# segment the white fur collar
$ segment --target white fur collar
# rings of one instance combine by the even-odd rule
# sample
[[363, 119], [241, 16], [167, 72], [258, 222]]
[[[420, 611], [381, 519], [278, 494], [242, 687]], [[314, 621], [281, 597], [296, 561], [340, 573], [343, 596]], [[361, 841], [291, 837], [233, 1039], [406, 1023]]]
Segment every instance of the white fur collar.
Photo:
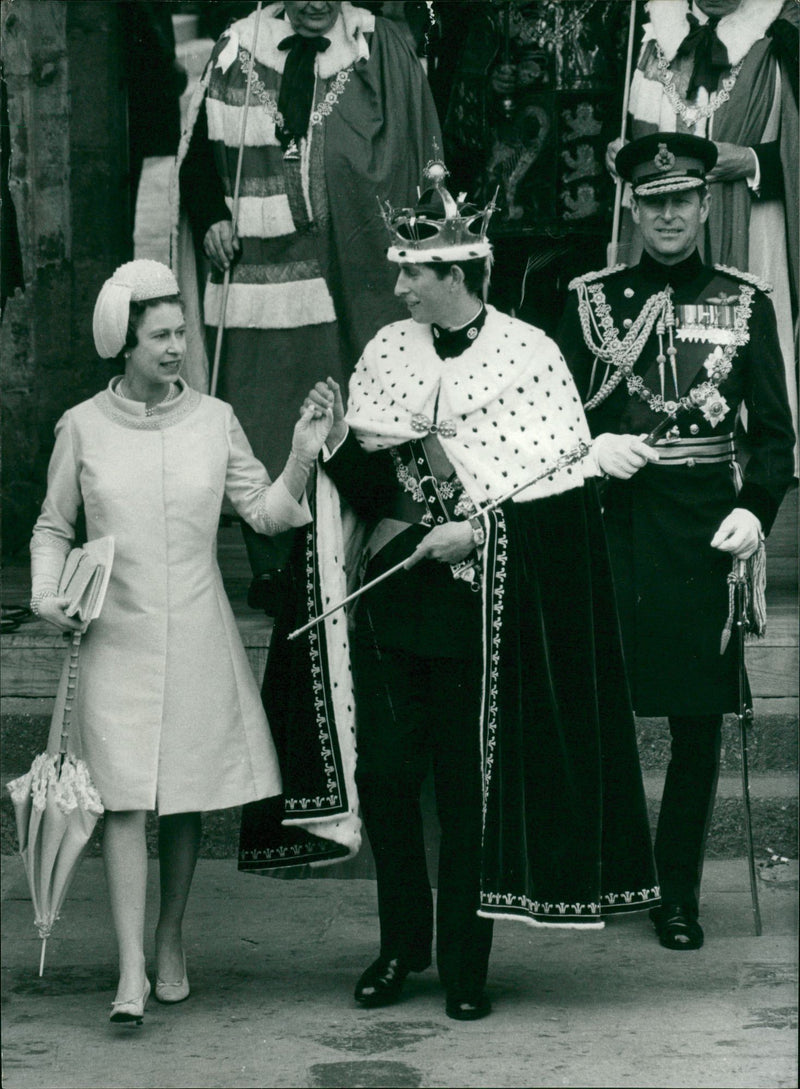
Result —
[[[347, 420], [364, 450], [385, 450], [421, 436], [415, 414], [455, 424], [455, 435], [438, 434], [441, 445], [475, 505], [500, 496], [534, 479], [580, 442], [590, 444], [589, 431], [572, 378], [555, 343], [540, 330], [487, 306], [483, 330], [459, 357], [441, 360], [434, 350], [431, 326], [408, 319], [385, 326], [367, 345], [350, 381]], [[525, 501], [578, 487], [593, 470], [585, 463], [556, 470], [518, 494], [515, 501]]]
[[[718, 39], [725, 45], [731, 65], [735, 65], [744, 58], [755, 43], [763, 37], [769, 27], [779, 15], [783, 6], [783, 0], [741, 0], [740, 7], [720, 20], [717, 30]], [[689, 31], [687, 15], [690, 9], [690, 0], [649, 0], [647, 8], [651, 23], [645, 29], [645, 39], [655, 38], [669, 62], [674, 58], [681, 43]], [[691, 3], [692, 14], [703, 24], [707, 22], [707, 17], [695, 4]]]
[[[316, 57], [316, 72], [319, 77], [325, 79], [352, 65], [369, 59], [369, 48], [364, 35], [375, 30], [375, 16], [365, 9], [355, 7], [350, 3], [344, 2], [336, 24], [324, 35], [332, 42], [328, 49]], [[259, 63], [282, 74], [287, 54], [278, 49], [278, 44], [292, 32], [289, 22], [276, 16], [283, 11], [283, 3], [274, 3], [262, 10], [255, 56]], [[217, 66], [225, 72], [237, 58], [239, 45], [251, 52], [257, 15], [254, 11], [247, 17], [232, 24], [226, 32], [229, 40], [217, 59]]]

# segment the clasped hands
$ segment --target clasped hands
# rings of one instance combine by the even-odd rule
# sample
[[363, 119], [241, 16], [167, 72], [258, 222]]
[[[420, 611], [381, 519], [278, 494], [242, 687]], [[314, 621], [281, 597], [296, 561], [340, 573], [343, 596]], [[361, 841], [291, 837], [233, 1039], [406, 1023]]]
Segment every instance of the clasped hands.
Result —
[[338, 383], [333, 378], [329, 377], [324, 381], [317, 382], [307, 395], [301, 407], [301, 422], [305, 416], [311, 424], [324, 419], [327, 423], [327, 429], [320, 442], [318, 450], [326, 443], [330, 451], [335, 450], [347, 434], [347, 427], [344, 421], [345, 411], [341, 389]]
[[[613, 433], [606, 433], [595, 438], [593, 446], [593, 454], [599, 469], [607, 476], [625, 480], [629, 479], [648, 463], [658, 461], [658, 451], [645, 443], [646, 435], [617, 435]], [[762, 538], [762, 529], [760, 521], [749, 509], [735, 507], [721, 523], [710, 542], [711, 547], [729, 553], [736, 559], [745, 560], [755, 552]]]
[[[300, 425], [311, 429], [319, 422], [320, 431], [327, 425], [329, 430], [320, 440], [316, 453], [325, 442], [330, 450], [335, 450], [346, 436], [347, 426], [344, 421], [345, 411], [340, 387], [330, 376], [326, 381], [316, 383], [303, 402], [300, 420], [295, 430], [296, 441]], [[406, 562], [405, 567], [409, 569], [425, 559], [452, 564], [458, 563], [467, 558], [474, 549], [474, 539], [472, 529], [468, 521], [458, 520], [435, 526], [429, 531]], [[305, 418], [308, 422], [302, 425]]]

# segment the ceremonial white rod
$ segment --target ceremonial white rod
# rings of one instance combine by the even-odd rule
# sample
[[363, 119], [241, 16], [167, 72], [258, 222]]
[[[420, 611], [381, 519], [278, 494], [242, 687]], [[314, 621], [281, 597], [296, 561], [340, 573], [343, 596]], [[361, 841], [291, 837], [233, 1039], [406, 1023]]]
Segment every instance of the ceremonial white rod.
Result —
[[[625, 80], [623, 98], [621, 122], [620, 139], [624, 142], [626, 134], [628, 110], [629, 106], [635, 24], [636, 0], [631, 0]], [[621, 205], [623, 189], [623, 180], [617, 176], [611, 241], [608, 249], [607, 260], [610, 265], [616, 264], [621, 216]]]
[[[247, 72], [245, 96], [240, 126], [238, 156], [233, 195], [232, 212], [232, 241], [236, 236], [238, 221], [240, 189], [245, 135], [250, 99], [255, 55], [263, 0], [258, 0], [254, 24], [253, 39]], [[230, 264], [224, 271], [222, 294], [210, 385], [210, 395], [215, 397], [218, 380], [222, 342], [230, 284], [231, 268]]]
[[[517, 486], [501, 497], [478, 509], [477, 516], [488, 513], [509, 500], [519, 493], [561, 469], [583, 459], [589, 451], [589, 446], [581, 441], [574, 449], [560, 457], [537, 476]], [[314, 627], [333, 613], [338, 611], [363, 594], [394, 574], [405, 568], [412, 557], [411, 555], [368, 583], [363, 585], [340, 602], [330, 607], [322, 613], [288, 635], [287, 639], [292, 640]]]

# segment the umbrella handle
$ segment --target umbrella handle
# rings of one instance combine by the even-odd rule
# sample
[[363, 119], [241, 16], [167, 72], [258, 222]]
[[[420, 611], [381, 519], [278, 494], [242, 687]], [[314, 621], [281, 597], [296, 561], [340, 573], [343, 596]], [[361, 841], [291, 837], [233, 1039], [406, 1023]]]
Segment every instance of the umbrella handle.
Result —
[[40, 978], [43, 976], [43, 972], [45, 957], [46, 948], [47, 942], [47, 938], [43, 938], [42, 941], [38, 974]]
[[67, 688], [62, 723], [59, 752], [62, 757], [67, 753], [72, 710], [77, 680], [79, 650], [83, 632], [77, 629], [72, 635], [67, 683]]

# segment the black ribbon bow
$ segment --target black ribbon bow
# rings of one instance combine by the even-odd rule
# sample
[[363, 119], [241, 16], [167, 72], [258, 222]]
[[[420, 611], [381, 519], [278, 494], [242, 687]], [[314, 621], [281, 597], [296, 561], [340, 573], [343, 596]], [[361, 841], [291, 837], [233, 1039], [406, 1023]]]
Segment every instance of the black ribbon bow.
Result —
[[707, 23], [701, 25], [694, 15], [688, 14], [690, 31], [677, 50], [676, 58], [694, 55], [694, 64], [686, 95], [688, 101], [694, 100], [700, 87], [704, 87], [709, 95], [717, 91], [721, 72], [731, 66], [726, 47], [719, 39], [716, 32], [719, 18], [709, 18]]
[[284, 151], [293, 140], [298, 141], [306, 136], [313, 104], [315, 79], [314, 67], [316, 55], [327, 50], [331, 40], [322, 36], [306, 36], [294, 34], [282, 39], [277, 48], [288, 53], [281, 82], [277, 105], [283, 121], [275, 130]]

